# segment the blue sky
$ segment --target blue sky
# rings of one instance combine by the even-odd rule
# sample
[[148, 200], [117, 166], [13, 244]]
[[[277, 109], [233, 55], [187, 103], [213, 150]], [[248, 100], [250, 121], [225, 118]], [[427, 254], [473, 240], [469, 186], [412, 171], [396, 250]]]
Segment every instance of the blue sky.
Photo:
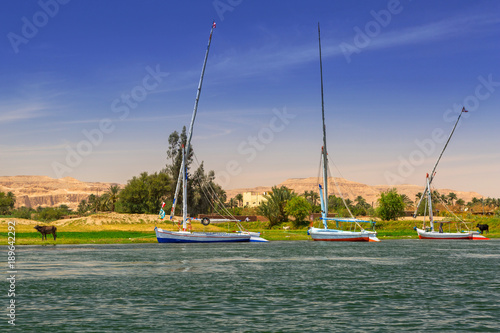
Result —
[[212, 19], [216, 21], [192, 142], [197, 158], [218, 175], [220, 182], [226, 189], [278, 184], [287, 178], [317, 177], [322, 139], [317, 23], [321, 24], [326, 119], [329, 155], [344, 177], [350, 180], [370, 184], [424, 184], [425, 174], [431, 170], [462, 106], [468, 107], [439, 166], [435, 187], [478, 192], [486, 196], [500, 197], [500, 135], [498, 131], [500, 102], [500, 4], [496, 1], [260, 1], [238, 0], [202, 1], [116, 1], [42, 0], [38, 1], [7, 1], [2, 4], [0, 63], [0, 175], [45, 175], [58, 178], [69, 176], [85, 181], [125, 182], [143, 171], [153, 172], [165, 167], [168, 134], [189, 124]]

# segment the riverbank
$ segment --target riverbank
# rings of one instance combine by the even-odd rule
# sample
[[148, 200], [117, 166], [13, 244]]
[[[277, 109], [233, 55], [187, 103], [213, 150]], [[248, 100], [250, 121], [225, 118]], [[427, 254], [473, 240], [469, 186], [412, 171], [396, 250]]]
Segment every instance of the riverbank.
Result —
[[[16, 245], [84, 244], [116, 244], [139, 243], [157, 243], [154, 229], [156, 225], [168, 230], [177, 230], [177, 225], [171, 222], [159, 221], [157, 215], [139, 214], [123, 214], [111, 213], [109, 214], [96, 214], [85, 217], [56, 221], [49, 223], [43, 223], [31, 220], [7, 218], [0, 218], [0, 245], [6, 245], [8, 241], [8, 231], [9, 221], [15, 221], [15, 227]], [[414, 239], [418, 238], [412, 227], [420, 226], [421, 222], [410, 220], [401, 220], [399, 221], [380, 221], [376, 223], [376, 230], [380, 239]], [[265, 229], [265, 222], [243, 222], [244, 227], [251, 231], [261, 232], [261, 236], [270, 241], [308, 241], [312, 239], [307, 234], [307, 227], [297, 230]], [[476, 219], [474, 225], [478, 223], [488, 223], [490, 232], [486, 236], [490, 238], [500, 238], [500, 218], [481, 218]], [[198, 223], [193, 223], [193, 231], [221, 232], [234, 230], [234, 225], [228, 228], [228, 224], [211, 224], [205, 227]], [[52, 225], [57, 227], [57, 237], [55, 241], [48, 234], [48, 239], [42, 241], [41, 234], [34, 229], [34, 225]]]

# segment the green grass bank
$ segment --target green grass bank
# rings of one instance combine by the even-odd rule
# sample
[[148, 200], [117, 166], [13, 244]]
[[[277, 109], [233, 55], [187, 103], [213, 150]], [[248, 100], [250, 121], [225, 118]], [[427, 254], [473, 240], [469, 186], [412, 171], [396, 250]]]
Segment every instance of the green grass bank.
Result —
[[[156, 215], [145, 215], [119, 214], [113, 213], [111, 214], [97, 214], [75, 219], [55, 221], [51, 223], [41, 223], [36, 221], [10, 218], [0, 218], [0, 245], [8, 245], [9, 232], [15, 231], [15, 245], [83, 244], [114, 244], [137, 243], [157, 243], [154, 231], [155, 225], [168, 230], [177, 230], [176, 224], [158, 220]], [[261, 236], [270, 241], [311, 241], [311, 237], [307, 235], [307, 228], [284, 230], [282, 226], [290, 226], [290, 223], [286, 223], [281, 226], [266, 230], [266, 222], [242, 222], [243, 226], [249, 230], [261, 232]], [[399, 221], [377, 221], [376, 230], [380, 239], [414, 239], [418, 238], [412, 227], [421, 226], [421, 222], [410, 220], [401, 220]], [[500, 238], [500, 218], [492, 217], [480, 217], [475, 220], [473, 230], [478, 230], [474, 227], [477, 223], [488, 224], [490, 232], [486, 236], [490, 238]], [[53, 241], [52, 235], [48, 235], [48, 239], [42, 241], [42, 236], [33, 227], [37, 225], [55, 225], [57, 229], [57, 239]], [[193, 223], [193, 231], [231, 231], [235, 230], [234, 226], [210, 224], [207, 228], [197, 223]], [[14, 230], [12, 230], [13, 223], [8, 221], [15, 221]], [[456, 231], [454, 226], [451, 231]]]

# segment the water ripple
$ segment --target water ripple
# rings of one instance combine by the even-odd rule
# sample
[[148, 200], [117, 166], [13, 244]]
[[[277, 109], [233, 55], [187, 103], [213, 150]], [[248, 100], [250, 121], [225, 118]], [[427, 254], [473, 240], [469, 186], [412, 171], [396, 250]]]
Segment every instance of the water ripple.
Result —
[[499, 266], [500, 242], [458, 242], [386, 241], [376, 244], [301, 242], [272, 242], [268, 244], [183, 244], [170, 245], [152, 244], [37, 247], [19, 247], [16, 303], [19, 315], [18, 325], [25, 331], [65, 331], [94, 332], [98, 331], [235, 332], [428, 331], [499, 331], [500, 297]]

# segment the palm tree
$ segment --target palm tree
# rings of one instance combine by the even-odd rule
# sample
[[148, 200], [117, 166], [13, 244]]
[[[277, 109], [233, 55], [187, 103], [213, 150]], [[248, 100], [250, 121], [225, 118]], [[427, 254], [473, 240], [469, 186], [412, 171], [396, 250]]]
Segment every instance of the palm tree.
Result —
[[311, 201], [311, 205], [314, 207], [318, 205], [318, 201], [320, 198], [318, 193], [314, 191], [311, 191], [310, 194]]
[[115, 204], [118, 199], [118, 196], [120, 189], [118, 185], [114, 185], [110, 186], [107, 192], [108, 196], [108, 201], [111, 205], [111, 209], [114, 213], [115, 209]]
[[235, 206], [237, 206], [237, 200], [235, 198], [231, 198], [229, 201], [229, 206], [231, 209]]
[[293, 191], [284, 186], [278, 187], [274, 186], [269, 193], [264, 196], [267, 200], [261, 203], [258, 208], [259, 213], [265, 216], [269, 219], [269, 228], [281, 222], [288, 222], [288, 215], [285, 210], [285, 206], [289, 200], [296, 196]]
[[310, 191], [305, 191], [302, 195], [311, 205], [313, 207], [317, 206], [317, 203], [319, 199], [319, 194], [316, 192], [312, 190]]
[[449, 203], [448, 201], [448, 197], [446, 195], [442, 194], [441, 196], [440, 194], [440, 198], [443, 203], [447, 204]]
[[457, 195], [455, 193], [451, 192], [450, 192], [447, 197], [448, 197], [450, 204], [453, 205], [453, 201], [457, 199]]
[[105, 193], [99, 197], [99, 206], [98, 210], [101, 211], [107, 211], [111, 210], [110, 207], [111, 202], [110, 199], [109, 193], [105, 192], [107, 193]]
[[235, 198], [238, 201], [239, 205], [239, 206], [243, 206], [243, 195], [240, 193], [236, 195]]
[[81, 200], [78, 206], [77, 213], [78, 211], [78, 214], [82, 215], [86, 213], [88, 209], [87, 202], [86, 200]]
[[460, 211], [465, 204], [465, 201], [463, 199], [459, 199], [454, 203], [460, 207]]
[[418, 192], [415, 196], [415, 204], [419, 203], [418, 202], [421, 198], [423, 194], [421, 193], [423, 192]]
[[403, 194], [400, 195], [405, 205], [405, 208], [412, 205], [413, 203], [413, 201], [407, 196], [409, 195]]
[[492, 205], [493, 201], [493, 199], [489, 197], [484, 201], [485, 205], [487, 205], [489, 207]]
[[441, 198], [441, 196], [437, 190], [433, 190], [435, 191], [432, 191], [431, 196], [431, 200], [433, 205], [437, 205], [435, 204], [439, 203], [439, 198]]
[[371, 207], [369, 203], [361, 196], [357, 196], [355, 200], [354, 200], [356, 203], [356, 207], [361, 208], [367, 209]]
[[100, 197], [93, 194], [90, 194], [88, 198], [88, 202], [90, 210], [96, 212], [99, 210], [100, 206], [101, 199]]

